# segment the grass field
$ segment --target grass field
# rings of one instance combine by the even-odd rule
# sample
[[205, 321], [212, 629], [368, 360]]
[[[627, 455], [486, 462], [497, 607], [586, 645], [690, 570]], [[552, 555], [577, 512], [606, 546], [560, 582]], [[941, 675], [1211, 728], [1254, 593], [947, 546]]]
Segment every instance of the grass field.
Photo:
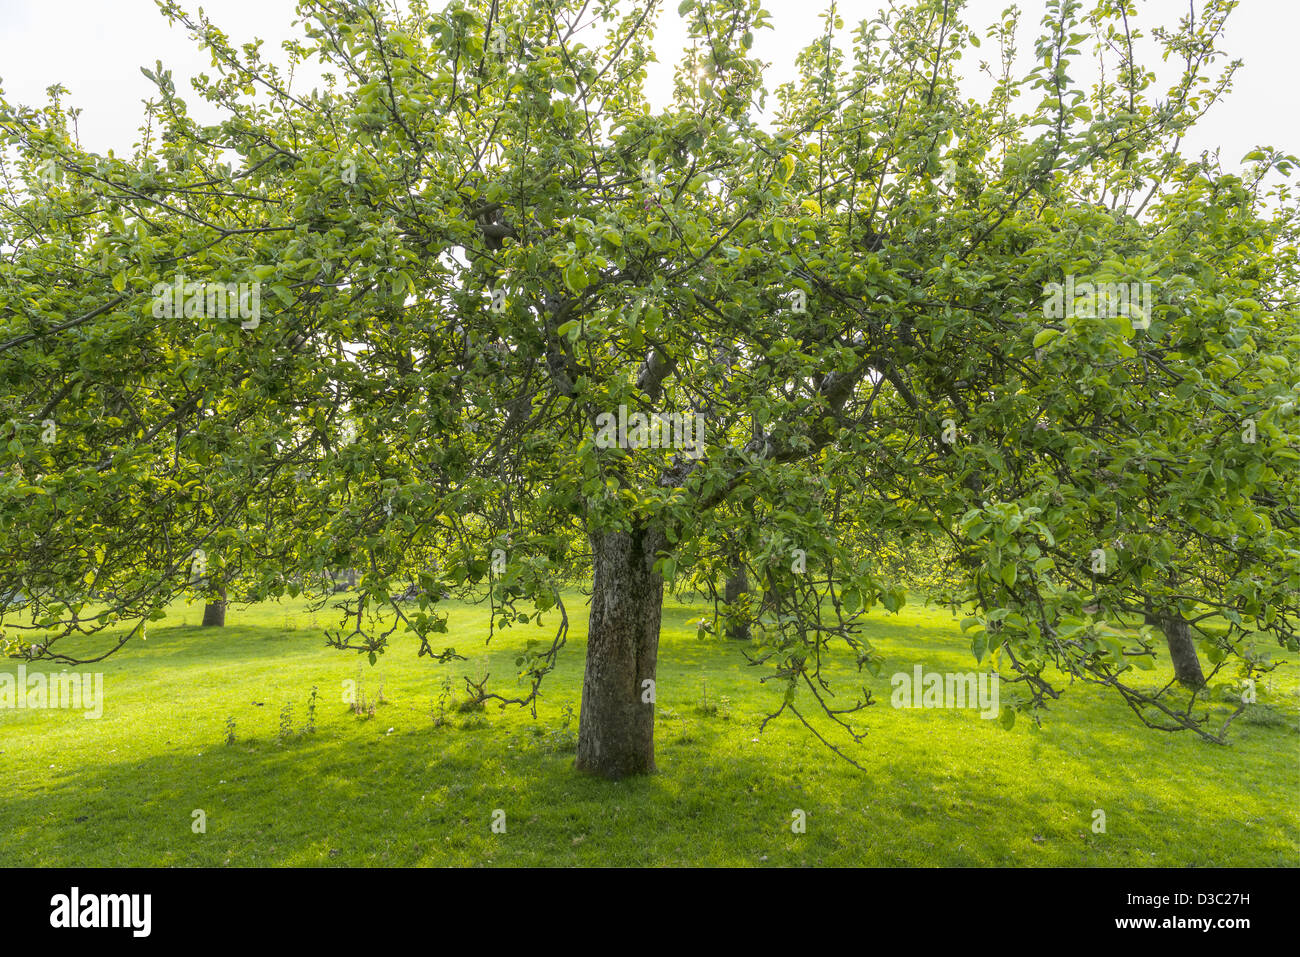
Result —
[[[658, 674], [657, 775], [615, 783], [578, 776], [572, 769], [585, 641], [585, 607], [572, 595], [572, 636], [535, 719], [518, 710], [433, 714], [445, 675], [492, 673], [493, 683], [513, 688], [514, 657], [531, 628], [506, 632], [485, 649], [486, 615], [480, 606], [455, 605], [447, 639], [470, 660], [445, 667], [416, 658], [412, 643], [399, 641], [375, 665], [323, 646], [320, 629], [335, 623], [326, 611], [314, 619], [301, 602], [231, 609], [226, 629], [200, 629], [201, 605], [177, 606], [148, 636], [103, 663], [105, 710], [97, 721], [68, 710], [0, 710], [0, 865], [872, 865], [1293, 866], [1300, 863], [1300, 695], [1294, 662], [1273, 673], [1225, 746], [1143, 728], [1120, 699], [1097, 689], [1075, 684], [1037, 730], [1022, 718], [1009, 731], [969, 710], [891, 709], [889, 675], [920, 663], [926, 670], [974, 671], [970, 649], [948, 611], [909, 606], [902, 614], [872, 616], [869, 632], [887, 661], [878, 678], [865, 677], [877, 702], [867, 713], [868, 739], [850, 751], [865, 773], [836, 758], [796, 723], [783, 719], [759, 735], [758, 721], [779, 703], [779, 689], [762, 686], [734, 643], [700, 639], [688, 621], [701, 611], [673, 603], [666, 608]], [[363, 696], [384, 696], [373, 716], [357, 716], [343, 701], [343, 682], [360, 678]], [[313, 732], [303, 734], [312, 687], [320, 689]], [[806, 833], [791, 830], [795, 809], [806, 815]], [[284, 704], [291, 703], [290, 734], [280, 735]], [[192, 830], [194, 810], [205, 812], [206, 833]], [[505, 833], [491, 830], [495, 810], [504, 812]], [[1096, 809], [1105, 811], [1105, 833], [1092, 829]]]

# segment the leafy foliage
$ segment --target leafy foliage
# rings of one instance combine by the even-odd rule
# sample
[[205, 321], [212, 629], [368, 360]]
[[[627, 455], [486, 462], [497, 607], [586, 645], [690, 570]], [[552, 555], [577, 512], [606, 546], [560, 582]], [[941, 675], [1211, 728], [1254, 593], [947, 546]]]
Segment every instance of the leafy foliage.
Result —
[[[972, 650], [1024, 685], [1023, 708], [1041, 707], [1060, 693], [1043, 677], [1048, 666], [1116, 689], [1146, 721], [1220, 738], [1186, 701], [1132, 683], [1154, 654], [1150, 633], [1126, 624], [1153, 604], [1191, 619], [1212, 662], [1250, 679], [1272, 666], [1268, 645], [1297, 649], [1297, 329], [1295, 204], [1285, 185], [1267, 203], [1265, 179], [1290, 174], [1297, 160], [1269, 148], [1251, 154], [1244, 175], [1179, 156], [1177, 141], [1224, 89], [1236, 64], [1212, 72], [1230, 3], [1211, 0], [1197, 19], [1153, 34], [1186, 71], [1160, 99], [1131, 53], [1128, 4], [1103, 2], [1085, 22], [1076, 0], [1053, 0], [1036, 41], [1037, 66], [1014, 78], [1010, 23], [993, 27], [1004, 71], [987, 103], [961, 98], [954, 66], [979, 40], [950, 0], [920, 0], [857, 26], [848, 51], [820, 39], [798, 57], [799, 80], [775, 91], [773, 123], [760, 122], [764, 69], [750, 49], [768, 17], [755, 0], [683, 2], [693, 45], [679, 64], [672, 106], [654, 112], [642, 92], [657, 5], [453, 1], [445, 10], [304, 2], [292, 62], [321, 61], [331, 70], [325, 89], [303, 94], [251, 44], [237, 48], [213, 23], [166, 0], [159, 6], [210, 52], [216, 73], [196, 88], [226, 118], [197, 124], [161, 63], [139, 148], [129, 160], [80, 150], [60, 91], [40, 110], [0, 103], [13, 170], [28, 192], [4, 199], [0, 282], [0, 518], [2, 618], [10, 655], [68, 661], [61, 639], [133, 620], [137, 637], [175, 595], [233, 588], [241, 600], [326, 592], [332, 568], [360, 567], [330, 643], [376, 660], [400, 630], [438, 661], [462, 657], [428, 640], [446, 627], [439, 600], [487, 586], [495, 629], [550, 623], [554, 630], [520, 657], [518, 693], [470, 682], [471, 701], [532, 706], [568, 635], [560, 585], [584, 569], [589, 535], [652, 528], [664, 543], [658, 575], [713, 574], [723, 541], [741, 552], [776, 600], [751, 657], [785, 694], [771, 716], [819, 711], [853, 739], [868, 696], [834, 701], [821, 662], [834, 646], [870, 670], [880, 659], [859, 626], [866, 609], [905, 601], [894, 557], [862, 553], [863, 542], [940, 542], [961, 573], [946, 597], [972, 614]], [[619, 408], [705, 416], [702, 453], [597, 444], [596, 417]], [[1047, 285], [1073, 276], [1157, 290], [1150, 316], [1079, 310], [1051, 319]], [[182, 282], [260, 284], [260, 316], [214, 315], [210, 301], [185, 294], [182, 314], [158, 317], [159, 292]], [[1090, 31], [1119, 66], [1090, 91], [1068, 76]]]

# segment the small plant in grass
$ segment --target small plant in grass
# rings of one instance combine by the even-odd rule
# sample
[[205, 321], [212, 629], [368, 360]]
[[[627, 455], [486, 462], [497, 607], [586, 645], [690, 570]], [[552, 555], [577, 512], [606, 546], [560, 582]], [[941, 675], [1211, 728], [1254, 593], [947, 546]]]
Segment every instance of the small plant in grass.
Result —
[[712, 717], [718, 715], [718, 706], [708, 700], [707, 678], [702, 679], [702, 697], [700, 705], [697, 706], [696, 711], [701, 715], [707, 717]]
[[280, 744], [286, 743], [293, 734], [291, 708], [291, 702], [286, 702], [280, 713], [279, 728], [277, 739]]
[[310, 734], [314, 733], [316, 729], [315, 725], [317, 705], [319, 697], [318, 687], [312, 686], [311, 693], [307, 705], [307, 713], [306, 724], [300, 733], [305, 734]]
[[542, 750], [548, 753], [564, 753], [576, 751], [577, 747], [577, 733], [571, 727], [576, 717], [576, 713], [571, 705], [567, 705], [562, 709], [563, 722], [559, 728], [548, 730], [541, 743]]
[[686, 716], [671, 708], [660, 708], [659, 713], [660, 717], [665, 721], [675, 721], [680, 722], [681, 735], [677, 743], [690, 743], [695, 740], [690, 733], [690, 728]]
[[717, 717], [728, 719], [731, 714], [731, 699], [724, 695], [719, 697], [716, 702], [710, 701], [708, 696], [707, 677], [702, 682], [703, 687], [701, 703], [696, 708], [697, 713], [706, 717]]
[[236, 744], [236, 723], [235, 719], [232, 715], [227, 717], [225, 724], [225, 744], [229, 746]]
[[373, 700], [367, 698], [363, 682], [362, 672], [359, 666], [355, 683], [355, 694], [350, 706], [353, 713], [359, 717], [369, 718], [374, 716], [379, 705], [386, 703], [383, 693], [383, 682], [381, 678]]
[[449, 676], [444, 676], [439, 694], [432, 710], [433, 721], [434, 727], [440, 727], [447, 724], [447, 714], [452, 695], [452, 684]]

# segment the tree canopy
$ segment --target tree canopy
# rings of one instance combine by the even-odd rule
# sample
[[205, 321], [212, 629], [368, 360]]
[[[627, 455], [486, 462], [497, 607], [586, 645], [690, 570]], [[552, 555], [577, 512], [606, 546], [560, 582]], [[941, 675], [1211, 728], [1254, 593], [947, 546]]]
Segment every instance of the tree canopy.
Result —
[[[578, 766], [614, 776], [653, 768], [653, 678], [663, 581], [716, 578], [721, 554], [740, 554], [773, 599], [747, 653], [777, 690], [770, 718], [788, 714], [836, 749], [864, 735], [867, 692], [831, 688], [828, 661], [883, 664], [858, 625], [870, 608], [898, 609], [908, 592], [877, 554], [881, 544], [935, 543], [953, 563], [944, 599], [966, 612], [973, 653], [1022, 688], [1003, 715], [1038, 711], [1061, 693], [1051, 674], [1113, 687], [1148, 724], [1222, 738], [1195, 694], [1143, 684], [1157, 646], [1131, 619], [1155, 607], [1188, 618], [1213, 665], [1248, 680], [1271, 668], [1270, 647], [1295, 649], [1300, 567], [1296, 480], [1299, 336], [1292, 156], [1261, 146], [1236, 171], [1178, 153], [1179, 138], [1223, 95], [1237, 63], [1221, 63], [1226, 0], [1149, 35], [1181, 72], [1167, 89], [1134, 56], [1134, 3], [1051, 0], [1035, 41], [1036, 66], [1017, 76], [1013, 13], [981, 35], [963, 20], [959, 0], [915, 0], [855, 26], [848, 49], [831, 42], [841, 15], [827, 11], [824, 36], [799, 54], [796, 80], [769, 92], [752, 42], [769, 20], [757, 0], [684, 0], [691, 44], [676, 69], [673, 103], [654, 109], [644, 93], [658, 3], [455, 0], [446, 7], [304, 0], [290, 62], [320, 64], [326, 81], [307, 94], [254, 43], [236, 45], [209, 19], [165, 0], [158, 6], [210, 53], [214, 72], [194, 88], [224, 119], [197, 123], [163, 63], [145, 71], [158, 87], [131, 157], [84, 152], [62, 89], [42, 108], [0, 102], [9, 179], [0, 231], [0, 595], [25, 597], [0, 608], [9, 655], [68, 662], [93, 660], [140, 636], [175, 597], [228, 587], [242, 601], [327, 589], [330, 568], [360, 569], [330, 641], [374, 659], [402, 634], [439, 660], [440, 596], [487, 588], [497, 627], [544, 626], [519, 663], [521, 681], [471, 685], [479, 700], [532, 705], [569, 634], [562, 586], [594, 572]], [[961, 93], [959, 63], [991, 46], [993, 94], [981, 103]], [[1090, 40], [1108, 68], [1094, 85], [1074, 80]], [[123, 624], [94, 652], [66, 653], [66, 639]], [[1118, 311], [1101, 291], [1134, 290]], [[621, 414], [624, 435], [600, 440]]]

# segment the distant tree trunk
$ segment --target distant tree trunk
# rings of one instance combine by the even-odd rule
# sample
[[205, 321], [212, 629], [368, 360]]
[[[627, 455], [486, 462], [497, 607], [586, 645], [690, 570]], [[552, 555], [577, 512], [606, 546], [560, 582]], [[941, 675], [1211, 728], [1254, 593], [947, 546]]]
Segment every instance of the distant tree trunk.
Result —
[[1161, 629], [1165, 636], [1176, 678], [1185, 687], [1196, 689], [1202, 688], [1206, 682], [1190, 632], [1189, 622], [1177, 612], [1158, 614], [1148, 611], [1145, 616], [1146, 623]]
[[[732, 573], [725, 583], [724, 600], [729, 605], [736, 602], [749, 591], [749, 587], [746, 568], [741, 560], [737, 556], [732, 563]], [[748, 624], [736, 624], [729, 627], [727, 631], [727, 637], [736, 640], [748, 640], [750, 636], [750, 630]]]
[[576, 769], [612, 779], [654, 772], [654, 684], [644, 685], [655, 680], [663, 595], [663, 578], [653, 570], [656, 553], [665, 543], [661, 532], [636, 527], [630, 532], [609, 532], [591, 536], [594, 573], [576, 763]]
[[208, 602], [205, 606], [202, 624], [205, 627], [213, 626], [218, 627], [224, 627], [226, 610], [226, 590], [224, 585], [220, 588], [221, 600], [214, 602]]

